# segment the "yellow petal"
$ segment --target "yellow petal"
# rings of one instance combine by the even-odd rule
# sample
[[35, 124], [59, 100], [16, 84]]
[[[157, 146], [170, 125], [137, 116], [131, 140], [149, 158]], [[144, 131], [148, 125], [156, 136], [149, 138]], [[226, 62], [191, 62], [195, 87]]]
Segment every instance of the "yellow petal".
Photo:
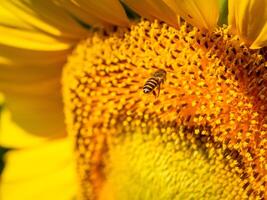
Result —
[[142, 16], [147, 18], [150, 19], [158, 19], [166, 22], [167, 23], [176, 27], [178, 27], [178, 23], [177, 16], [162, 0], [125, 0], [125, 3], [132, 8], [138, 13]]
[[0, 191], [0, 199], [3, 200], [46, 200], [70, 200], [74, 198], [76, 194], [76, 189], [77, 185], [76, 181], [75, 172], [74, 160], [72, 152], [73, 146], [69, 138], [63, 138], [41, 144], [37, 147], [21, 150], [12, 150], [7, 153], [5, 158], [6, 164], [2, 176]]
[[258, 49], [264, 47], [266, 47], [267, 45], [267, 24], [266, 22], [264, 26], [261, 30], [259, 34], [255, 40], [253, 42], [250, 47], [252, 49]]
[[[55, 50], [48, 50], [24, 49], [4, 45], [0, 45], [0, 81], [6, 78], [5, 70], [12, 69], [20, 70], [19, 74], [27, 71], [28, 75], [30, 73], [38, 72], [41, 68], [43, 73], [37, 73], [34, 75], [44, 76], [44, 74], [54, 72], [59, 70], [66, 60], [66, 56], [71, 53], [71, 49]], [[18, 73], [10, 73], [9, 75], [18, 77]], [[43, 70], [48, 68], [50, 70]]]
[[[10, 86], [6, 85], [1, 85], [1, 87], [5, 87], [6, 90], [2, 90], [5, 95], [6, 102], [5, 104], [9, 111], [9, 114], [3, 114], [1, 121], [2, 126], [0, 132], [0, 143], [5, 146], [13, 147], [20, 146], [27, 146], [29, 142], [28, 139], [22, 140], [20, 136], [22, 131], [23, 135], [27, 134], [31, 137], [40, 137], [40, 139], [47, 139], [61, 136], [66, 134], [65, 130], [63, 108], [60, 91], [61, 89], [59, 80], [54, 83], [41, 83], [37, 81], [26, 84], [20, 85], [20, 81], [17, 81], [17, 86], [14, 84]], [[30, 90], [31, 85], [35, 85], [31, 94]], [[47, 88], [42, 91], [42, 86]], [[21, 87], [22, 91], [19, 91]], [[26, 88], [23, 92], [24, 87]], [[38, 86], [40, 87], [38, 91]]]
[[5, 95], [6, 107], [9, 112], [7, 120], [3, 119], [1, 130], [1, 137], [0, 144], [13, 147], [24, 147], [38, 143], [40, 141], [62, 136], [66, 134], [64, 123], [64, 119], [61, 92], [61, 71], [66, 59], [72, 48], [84, 35], [88, 33], [77, 21], [58, 4], [53, 1], [36, 1], [24, 0], [20, 1], [10, 0], [1, 0], [0, 9], [3, 13], [0, 19], [0, 90]]
[[229, 0], [229, 11], [228, 22], [231, 26], [234, 32], [235, 32], [251, 47], [249, 48], [255, 49], [263, 47], [267, 45], [267, 0]]
[[175, 11], [175, 13], [184, 18], [185, 20], [201, 29], [212, 29], [216, 27], [219, 16], [219, 0], [163, 0], [167, 5]]
[[[57, 137], [65, 134], [64, 118], [63, 113], [63, 108], [61, 96], [61, 82], [60, 84], [62, 66], [63, 66], [66, 60], [69, 50], [59, 51], [35, 51], [22, 49], [0, 45], [0, 52], [2, 52], [0, 58], [0, 90], [4, 93], [6, 100], [6, 105], [10, 113], [10, 120], [26, 133], [37, 136], [37, 135], [46, 138]], [[3, 127], [1, 131], [2, 137], [1, 144], [10, 144], [10, 141], [5, 142], [5, 141], [10, 133], [9, 125]], [[15, 137], [16, 131], [13, 130], [13, 141], [20, 137]], [[25, 141], [18, 141], [14, 143], [20, 142], [22, 143]]]
[[[66, 51], [60, 52], [36, 52], [12, 48], [3, 48], [6, 50], [11, 50], [3, 54], [5, 62], [0, 58], [1, 63], [0, 64], [0, 90], [4, 93], [6, 100], [6, 105], [10, 112], [10, 117], [12, 121], [12, 124], [16, 123], [18, 127], [28, 134], [47, 138], [60, 136], [65, 134], [65, 130], [61, 94], [61, 85], [60, 80], [61, 74], [61, 70], [66, 58]], [[1, 132], [1, 142], [6, 144], [5, 139], [7, 139], [11, 131], [14, 137], [8, 139], [15, 140], [23, 145], [24, 145], [22, 140], [19, 141], [19, 136], [15, 137], [17, 131], [10, 128], [6, 121], [3, 125]], [[57, 60], [54, 56], [60, 56]], [[6, 143], [10, 144], [10, 140]]]
[[31, 25], [35, 29], [40, 30], [44, 32], [61, 38], [72, 39], [77, 39], [81, 38], [85, 33], [86, 35], [86, 30], [68, 13], [59, 5], [55, 1], [49, 0], [40, 0], [36, 1], [24, 0], [20, 1], [14, 0], [1, 0], [1, 7], [14, 13], [22, 20], [26, 23]]
[[[0, 145], [5, 147], [14, 148], [24, 148], [38, 145], [44, 141], [50, 140], [50, 139], [66, 135], [63, 122], [63, 117], [62, 110], [58, 110], [61, 116], [55, 112], [52, 116], [50, 115], [51, 111], [47, 111], [39, 114], [41, 116], [37, 119], [33, 119], [37, 114], [33, 114], [29, 116], [25, 115], [26, 110], [22, 111], [18, 110], [19, 108], [14, 107], [13, 109], [15, 109], [13, 113], [16, 113], [16, 115], [12, 117], [12, 113], [5, 108], [5, 105], [1, 112], [0, 119]], [[36, 112], [37, 108], [31, 108], [29, 105], [28, 110], [31, 112]], [[27, 104], [23, 101], [21, 104], [17, 103], [18, 105]], [[25, 114], [23, 115], [17, 115], [21, 113]], [[29, 130], [34, 130], [30, 133]], [[27, 101], [32, 102], [30, 99]], [[58, 107], [62, 109], [62, 106]], [[45, 129], [48, 132], [44, 132]], [[44, 120], [49, 120], [45, 122]]]
[[18, 27], [21, 29], [31, 29], [32, 27], [28, 24], [26, 23], [18, 17], [13, 14], [12, 13], [11, 11], [5, 8], [4, 8], [2, 4], [0, 4], [0, 24], [5, 26], [9, 26]]
[[73, 0], [70, 2], [67, 0], [60, 0], [62, 5], [63, 6], [64, 6], [79, 18], [83, 20], [88, 24], [97, 26], [110, 24], [111, 25], [125, 26], [129, 25], [129, 21], [125, 12], [121, 4], [118, 0]]
[[59, 0], [63, 3], [60, 4], [66, 9], [73, 15], [83, 22], [84, 23], [91, 26], [96, 27], [102, 27], [109, 26], [109, 24], [103, 20], [94, 16], [93, 15], [88, 13], [86, 9], [84, 8], [79, 4], [74, 1], [64, 0]]
[[[69, 17], [68, 15], [64, 16], [67, 18], [60, 17], [60, 9], [54, 9], [55, 5], [52, 5], [50, 1], [50, 8], [48, 13], [45, 8], [48, 6], [43, 6], [42, 10], [38, 9], [43, 1], [38, 1], [37, 5], [32, 3], [27, 5], [26, 1], [13, 1], [1, 0], [0, 9], [2, 18], [0, 18], [0, 29], [1, 35], [0, 40], [0, 44], [26, 49], [51, 51], [68, 49], [80, 38], [85, 34], [85, 30], [83, 30], [77, 22], [70, 23], [68, 19]], [[73, 30], [71, 34], [71, 32], [61, 27], [56, 27], [58, 18], [65, 22], [64, 23], [66, 27], [73, 26]], [[48, 20], [44, 23], [44, 16], [48, 17], [48, 16], [52, 17], [49, 12], [55, 11], [54, 16], [56, 13], [59, 15], [54, 17], [54, 20]], [[79, 27], [80, 32], [74, 31]], [[43, 16], [39, 14], [42, 12]], [[61, 7], [61, 12], [63, 10]], [[1, 46], [0, 49], [1, 52]]]
[[69, 43], [65, 42], [44, 34], [36, 31], [24, 30], [20, 30], [18, 29], [1, 26], [0, 27], [1, 36], [0, 39], [0, 44], [2, 44], [10, 46], [14, 46], [20, 48], [40, 50], [62, 50], [70, 48], [73, 43]]

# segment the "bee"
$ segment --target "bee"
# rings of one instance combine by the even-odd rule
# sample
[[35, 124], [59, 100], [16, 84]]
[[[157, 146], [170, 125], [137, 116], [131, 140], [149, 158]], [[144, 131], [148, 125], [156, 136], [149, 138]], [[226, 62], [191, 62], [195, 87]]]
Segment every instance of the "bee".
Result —
[[[157, 70], [153, 75], [152, 73], [152, 77], [148, 79], [145, 83], [143, 88], [143, 92], [146, 94], [152, 92], [155, 97], [159, 96], [160, 90], [161, 83], [162, 85], [166, 80], [166, 76], [167, 72], [165, 70], [161, 69]], [[155, 89], [156, 88], [158, 88], [158, 94], [156, 94]]]

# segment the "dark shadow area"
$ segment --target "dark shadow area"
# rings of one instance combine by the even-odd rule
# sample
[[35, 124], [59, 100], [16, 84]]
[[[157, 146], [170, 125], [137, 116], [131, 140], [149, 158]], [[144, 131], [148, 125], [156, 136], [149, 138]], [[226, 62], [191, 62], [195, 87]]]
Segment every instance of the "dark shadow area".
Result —
[[5, 154], [9, 149], [2, 147], [0, 147], [0, 174], [1, 174], [4, 168], [4, 162], [3, 158]]

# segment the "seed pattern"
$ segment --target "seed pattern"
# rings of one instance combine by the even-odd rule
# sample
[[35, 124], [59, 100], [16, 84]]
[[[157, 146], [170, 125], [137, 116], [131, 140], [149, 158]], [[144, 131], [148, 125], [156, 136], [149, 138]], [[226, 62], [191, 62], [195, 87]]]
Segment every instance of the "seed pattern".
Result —
[[[237, 36], [231, 35], [226, 27], [220, 28], [211, 33], [201, 31], [186, 24], [181, 25], [180, 29], [175, 29], [163, 23], [157, 21], [153, 22], [143, 20], [139, 23], [133, 24], [130, 29], [122, 28], [115, 28], [111, 30], [104, 30], [93, 33], [84, 41], [79, 44], [65, 66], [63, 79], [64, 85], [63, 89], [68, 131], [75, 137], [78, 172], [81, 185], [81, 199], [97, 199], [109, 176], [112, 157], [117, 146], [122, 146], [133, 135], [140, 133], [144, 143], [156, 140], [162, 145], [169, 145], [178, 152], [186, 152], [185, 148], [191, 155], [195, 151], [203, 151], [210, 163], [210, 173], [219, 174], [220, 180], [218, 184], [225, 189], [225, 193], [219, 191], [217, 186], [217, 193], [209, 193], [214, 199], [233, 199], [237, 197], [256, 199], [263, 199], [267, 197], [267, 114], [267, 63], [264, 57], [266, 53], [264, 50], [250, 50], [240, 42]], [[152, 73], [159, 69], [164, 69], [167, 73], [167, 79], [161, 90], [161, 95], [157, 98], [142, 93], [143, 84]], [[233, 180], [229, 177], [238, 177]]]

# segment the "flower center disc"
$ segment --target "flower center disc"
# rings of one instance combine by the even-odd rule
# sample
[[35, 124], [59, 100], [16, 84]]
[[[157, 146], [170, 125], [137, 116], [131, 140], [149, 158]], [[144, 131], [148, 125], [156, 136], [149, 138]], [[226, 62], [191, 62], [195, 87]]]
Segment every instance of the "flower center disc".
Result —
[[[146, 200], [177, 199], [231, 199], [264, 198], [266, 189], [267, 121], [267, 78], [266, 61], [260, 51], [250, 50], [240, 43], [239, 39], [229, 34], [227, 28], [221, 28], [211, 33], [205, 33], [186, 24], [177, 29], [156, 21], [152, 23], [144, 20], [128, 29], [119, 28], [95, 33], [77, 46], [64, 69], [64, 98], [68, 129], [76, 139], [77, 166], [81, 185], [81, 195], [85, 199], [142, 199]], [[166, 81], [160, 85], [160, 92], [157, 97], [150, 93], [144, 94], [143, 87], [146, 82], [159, 69], [166, 71]]]

